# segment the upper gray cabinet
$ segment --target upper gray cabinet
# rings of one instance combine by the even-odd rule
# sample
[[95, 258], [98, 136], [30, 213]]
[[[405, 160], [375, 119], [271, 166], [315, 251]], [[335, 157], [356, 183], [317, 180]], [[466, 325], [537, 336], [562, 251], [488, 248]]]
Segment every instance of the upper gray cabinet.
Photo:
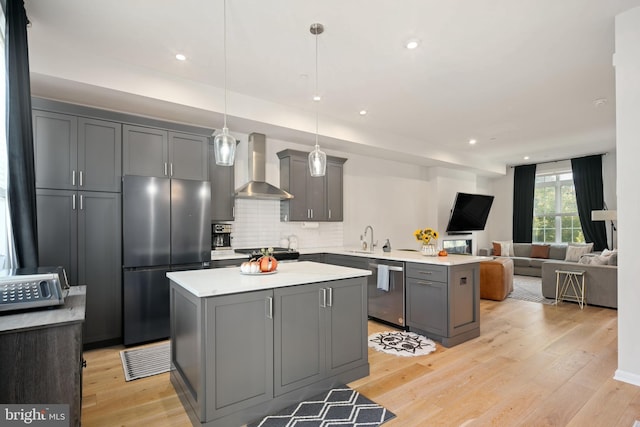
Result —
[[202, 136], [172, 132], [165, 130], [142, 126], [124, 125], [123, 130], [123, 171], [125, 175], [134, 175], [199, 180], [208, 180], [208, 149], [207, 138]]
[[118, 123], [44, 111], [34, 110], [32, 114], [33, 120], [36, 179], [36, 187], [57, 189], [119, 192], [121, 184], [121, 125]]
[[209, 179], [211, 183], [211, 221], [234, 221], [235, 189], [234, 166], [220, 166], [215, 163], [213, 145], [209, 145], [209, 159], [212, 159], [209, 163]]
[[281, 221], [343, 221], [343, 166], [347, 159], [328, 156], [326, 175], [322, 177], [312, 177], [309, 172], [308, 163], [308, 153], [294, 150], [286, 150], [276, 153], [280, 159], [280, 187], [294, 195], [294, 199], [281, 201]]

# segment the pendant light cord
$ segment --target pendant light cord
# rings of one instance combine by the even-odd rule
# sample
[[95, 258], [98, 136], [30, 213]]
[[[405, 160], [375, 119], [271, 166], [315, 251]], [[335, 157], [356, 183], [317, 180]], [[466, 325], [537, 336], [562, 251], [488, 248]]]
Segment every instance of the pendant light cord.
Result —
[[[316, 28], [315, 39], [315, 93], [314, 98], [319, 97], [318, 88], [318, 32]], [[319, 107], [319, 99], [315, 101], [316, 105], [316, 126], [315, 147], [316, 151], [319, 149], [318, 136], [318, 119], [319, 111], [318, 113]]]
[[224, 70], [224, 123], [223, 128], [227, 128], [227, 33], [226, 0], [224, 0], [223, 5], [223, 40]]

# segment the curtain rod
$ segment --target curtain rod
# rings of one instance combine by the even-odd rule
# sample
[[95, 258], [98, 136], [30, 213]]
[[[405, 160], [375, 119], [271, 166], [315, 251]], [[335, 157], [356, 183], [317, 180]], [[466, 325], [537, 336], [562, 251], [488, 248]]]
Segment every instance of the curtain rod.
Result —
[[598, 155], [602, 156], [606, 156], [610, 153], [604, 152], [606, 153], [599, 153], [588, 155], [578, 157], [561, 159], [534, 163], [524, 163], [520, 165], [511, 165], [508, 167], [513, 168], [514, 168], [518, 166], [521, 166], [533, 164], [539, 165], [544, 164], [561, 162], [574, 159], [574, 158], [578, 158], [594, 156]]

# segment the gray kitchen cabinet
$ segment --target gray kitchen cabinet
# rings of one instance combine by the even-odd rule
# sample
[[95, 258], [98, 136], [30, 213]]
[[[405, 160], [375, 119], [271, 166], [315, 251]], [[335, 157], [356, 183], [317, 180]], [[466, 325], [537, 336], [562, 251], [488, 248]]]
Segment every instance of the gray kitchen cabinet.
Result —
[[362, 338], [367, 336], [366, 311], [366, 289], [361, 280], [350, 279], [338, 281], [274, 289], [274, 322], [275, 360], [279, 362], [275, 366], [275, 397], [284, 394], [362, 365], [367, 359], [367, 344]]
[[205, 181], [209, 180], [208, 157], [209, 139], [203, 136], [179, 133], [175, 132], [169, 132], [169, 170], [171, 178], [198, 180]]
[[85, 344], [121, 339], [121, 278], [120, 274], [121, 258], [121, 199], [119, 193], [36, 189], [37, 205], [38, 239], [40, 264], [47, 266], [63, 266], [72, 285], [87, 285], [86, 298], [86, 318], [83, 337]]
[[322, 253], [316, 253], [312, 254], [300, 254], [299, 257], [298, 261], [310, 261], [315, 262], [324, 263], [325, 261], [326, 254]]
[[214, 149], [212, 144], [209, 145], [209, 179], [211, 183], [211, 221], [234, 221], [235, 189], [234, 166], [221, 166], [216, 164], [214, 158]]
[[480, 335], [479, 290], [479, 263], [446, 266], [416, 263], [406, 263], [406, 323], [410, 331], [420, 333], [437, 340], [447, 347], [452, 346]]
[[368, 365], [366, 303], [366, 278], [354, 278], [233, 294], [199, 298], [171, 280], [170, 288], [172, 363], [171, 381], [186, 409], [199, 418], [200, 423], [210, 425], [242, 425], [289, 405], [293, 402], [317, 394], [319, 390], [325, 390], [339, 382], [346, 383], [369, 374]]
[[346, 160], [347, 159], [333, 157], [329, 157], [327, 162], [326, 183], [327, 221], [333, 221], [338, 222], [343, 221], [343, 166]]
[[128, 175], [134, 175], [199, 180], [208, 180], [208, 139], [202, 136], [172, 132], [166, 130], [141, 126], [123, 125], [123, 174]]
[[61, 189], [116, 192], [120, 191], [121, 181], [122, 131], [119, 123], [45, 111], [33, 110], [34, 151], [36, 174], [36, 187]]
[[347, 159], [328, 156], [327, 173], [322, 177], [312, 177], [309, 172], [308, 161], [308, 153], [294, 150], [285, 150], [277, 153], [280, 160], [280, 187], [294, 195], [293, 199], [281, 201], [281, 221], [341, 221], [343, 217], [342, 208], [342, 166]]
[[368, 269], [369, 258], [365, 257], [358, 256], [342, 255], [329, 253], [325, 254], [325, 258], [324, 262], [328, 264], [336, 265], [354, 268], [364, 269]]
[[123, 174], [128, 175], [134, 175], [164, 177], [168, 176], [169, 172], [169, 161], [168, 132], [164, 130], [146, 127], [129, 125], [123, 125]]
[[424, 279], [406, 278], [406, 307], [407, 325], [441, 336], [445, 336], [447, 331], [447, 316], [448, 312], [447, 293], [447, 282], [438, 282]]
[[269, 307], [273, 307], [272, 302], [272, 291], [268, 290], [206, 299], [206, 334], [214, 338], [207, 341], [205, 350], [207, 355], [204, 362], [206, 366], [206, 414], [202, 421], [209, 421], [270, 400], [273, 396], [273, 374], [274, 360], [273, 321], [270, 317]]

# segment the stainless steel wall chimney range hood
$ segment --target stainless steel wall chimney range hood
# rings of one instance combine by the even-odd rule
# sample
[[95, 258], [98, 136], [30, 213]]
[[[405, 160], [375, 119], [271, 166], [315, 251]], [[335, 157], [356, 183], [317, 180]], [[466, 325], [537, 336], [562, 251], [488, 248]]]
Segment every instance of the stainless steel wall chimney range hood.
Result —
[[235, 194], [237, 198], [267, 199], [270, 200], [282, 200], [293, 199], [293, 195], [270, 184], [265, 182], [266, 150], [266, 135], [257, 133], [251, 133], [248, 137], [248, 154], [249, 182], [236, 190]]

